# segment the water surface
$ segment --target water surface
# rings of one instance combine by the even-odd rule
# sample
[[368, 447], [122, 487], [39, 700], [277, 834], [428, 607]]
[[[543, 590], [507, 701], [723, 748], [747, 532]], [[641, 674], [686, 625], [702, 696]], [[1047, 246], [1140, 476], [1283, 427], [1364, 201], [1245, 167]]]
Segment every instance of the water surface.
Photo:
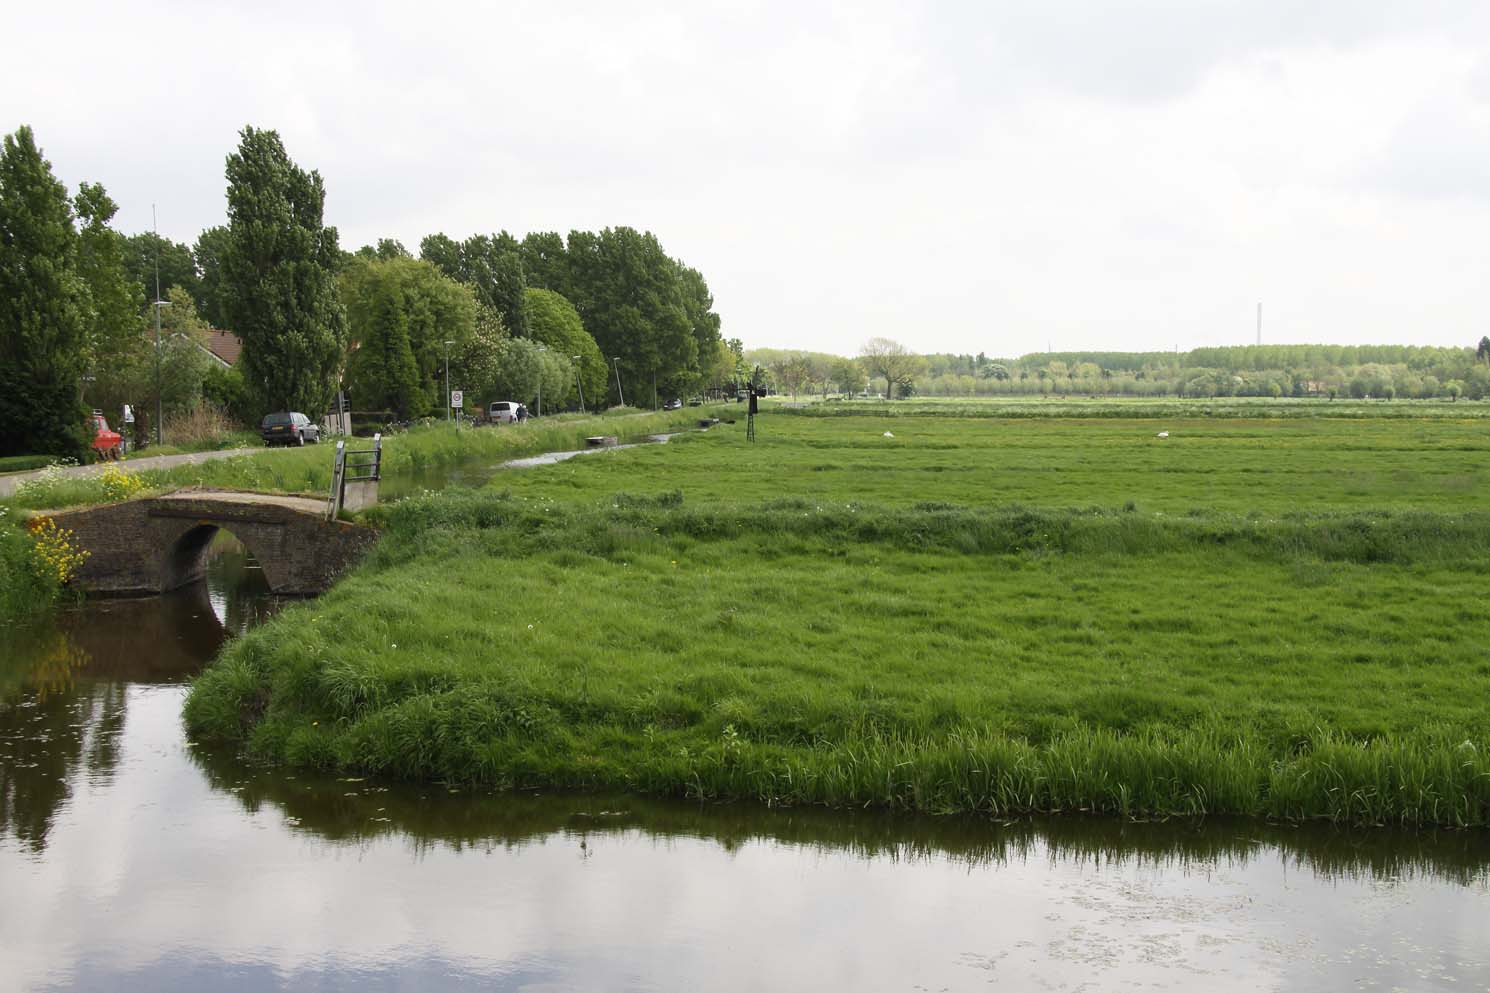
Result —
[[241, 551], [224, 544], [205, 584], [162, 599], [96, 602], [25, 638], [9, 637], [0, 670], [0, 990], [677, 990], [1452, 990], [1490, 990], [1490, 842], [1484, 833], [1335, 832], [1237, 821], [1143, 825], [1080, 818], [1000, 823], [658, 801], [626, 796], [503, 794], [276, 772], [190, 746], [178, 718], [186, 682], [229, 637], [278, 607]]

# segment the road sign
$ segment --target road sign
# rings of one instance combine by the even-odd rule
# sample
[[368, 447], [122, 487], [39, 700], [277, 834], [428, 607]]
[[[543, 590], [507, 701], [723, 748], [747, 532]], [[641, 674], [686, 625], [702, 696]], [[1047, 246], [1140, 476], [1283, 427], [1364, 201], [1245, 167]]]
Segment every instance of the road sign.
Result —
[[451, 392], [451, 406], [454, 408], [463, 408], [463, 391], [456, 390]]

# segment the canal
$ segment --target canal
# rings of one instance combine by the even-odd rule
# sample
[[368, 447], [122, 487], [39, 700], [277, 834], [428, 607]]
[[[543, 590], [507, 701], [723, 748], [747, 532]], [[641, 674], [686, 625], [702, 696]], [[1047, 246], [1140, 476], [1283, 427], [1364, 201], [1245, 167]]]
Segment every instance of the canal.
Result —
[[8, 631], [0, 666], [0, 990], [729, 990], [1490, 990], [1490, 840], [1484, 832], [1347, 832], [1236, 821], [1147, 824], [1076, 818], [1004, 823], [657, 801], [629, 796], [504, 794], [277, 772], [194, 747], [183, 735], [179, 715], [187, 681], [231, 638], [276, 610], [251, 559], [230, 539], [218, 543], [206, 583], [158, 599], [92, 602], [31, 633]]

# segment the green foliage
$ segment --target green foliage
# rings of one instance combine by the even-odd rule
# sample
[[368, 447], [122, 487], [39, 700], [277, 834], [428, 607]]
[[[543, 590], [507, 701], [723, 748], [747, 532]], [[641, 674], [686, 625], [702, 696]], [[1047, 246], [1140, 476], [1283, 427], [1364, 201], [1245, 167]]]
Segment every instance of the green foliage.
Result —
[[362, 410], [391, 410], [404, 420], [443, 409], [445, 341], [451, 341], [450, 354], [456, 356], [469, 346], [475, 333], [476, 302], [470, 289], [443, 275], [432, 263], [395, 256], [383, 262], [359, 257], [342, 272], [340, 284], [353, 340], [357, 343], [348, 367], [348, 383], [355, 407]]
[[65, 187], [55, 177], [36, 144], [30, 127], [5, 136], [0, 154], [0, 384], [0, 455], [42, 453], [83, 458], [91, 437], [85, 430], [86, 409], [80, 398], [94, 318], [87, 283], [78, 273], [79, 238]]
[[599, 233], [570, 232], [567, 250], [571, 299], [605, 357], [620, 356], [623, 373], [635, 382], [649, 381], [655, 374], [661, 392], [672, 394], [691, 392], [700, 372], [698, 339], [695, 334], [699, 301], [686, 298], [681, 267], [666, 255], [656, 237], [627, 227], [608, 228]]
[[[577, 355], [584, 394], [593, 402], [604, 396], [607, 388], [606, 360], [595, 341], [585, 330], [578, 313], [568, 300], [555, 291], [530, 287], [526, 292], [531, 337], [536, 342], [545, 345], [567, 364]], [[572, 383], [566, 382], [558, 392], [551, 393], [545, 388], [545, 400], [557, 409], [567, 404], [577, 406], [577, 393]]]
[[[34, 543], [8, 507], [0, 506], [0, 631], [11, 625], [33, 618], [50, 607], [62, 592], [54, 577], [35, 567]], [[14, 633], [6, 632], [0, 636], [9, 642]]]
[[443, 234], [430, 235], [421, 241], [421, 258], [436, 267], [448, 277], [471, 286], [479, 303], [496, 311], [510, 334], [523, 338], [528, 332], [525, 292], [527, 286], [517, 242], [505, 231], [493, 236], [478, 235], [458, 244]]
[[340, 258], [336, 230], [323, 225], [324, 186], [318, 172], [307, 172], [290, 161], [277, 132], [244, 127], [238, 150], [227, 159], [229, 234], [221, 256], [220, 301], [228, 324], [244, 344], [239, 364], [249, 389], [265, 410], [300, 410], [315, 418], [328, 409], [340, 378], [347, 342], [346, 318], [334, 281]]
[[[1480, 703], [1490, 686], [1480, 647], [1490, 630], [1473, 609], [1490, 545], [1484, 482], [1490, 451], [1478, 426], [1453, 420], [1174, 422], [1165, 441], [1146, 422], [901, 419], [889, 440], [878, 418], [766, 417], [753, 446], [728, 425], [658, 445], [506, 475], [487, 489], [426, 494], [371, 512], [386, 536], [364, 569], [295, 617], [283, 616], [237, 644], [194, 686], [186, 714], [193, 731], [282, 763], [519, 787], [568, 786], [936, 812], [1097, 811], [1137, 817], [1226, 813], [1361, 823], [1490, 824], [1490, 721]], [[315, 721], [315, 749], [292, 746]], [[1052, 500], [1113, 509], [1049, 509]]]
[[535, 409], [541, 385], [545, 411], [558, 409], [573, 390], [573, 366], [568, 358], [529, 339], [505, 338], [498, 342], [494, 351], [491, 378], [477, 384], [477, 395], [485, 400], [511, 400], [524, 403]]
[[75, 200], [77, 216], [82, 223], [79, 240], [78, 272], [89, 289], [88, 355], [90, 368], [97, 371], [126, 356], [138, 340], [143, 327], [141, 314], [144, 298], [139, 287], [126, 272], [127, 240], [108, 226], [118, 207], [108, 196], [101, 185], [83, 183]]
[[[139, 290], [139, 299], [146, 302], [166, 298], [165, 294], [171, 287], [180, 287], [189, 293], [198, 304], [204, 299], [204, 287], [192, 249], [187, 245], [175, 242], [151, 232], [142, 232], [125, 238], [123, 253], [125, 270], [128, 280]], [[156, 272], [157, 251], [159, 260], [159, 295], [157, 295]]]
[[258, 425], [257, 411], [248, 393], [241, 374], [236, 368], [225, 368], [215, 363], [208, 363], [202, 382], [202, 393], [204, 401], [224, 412], [237, 424], [252, 428]]
[[1197, 349], [1190, 352], [1152, 353], [1083, 352], [1034, 353], [1009, 362], [995, 362], [982, 355], [929, 354], [927, 374], [917, 390], [927, 396], [1010, 396], [1042, 394], [1144, 397], [1180, 396], [1193, 398], [1342, 396], [1419, 399], [1447, 397], [1446, 381], [1459, 381], [1462, 395], [1478, 400], [1490, 394], [1490, 366], [1469, 349], [1407, 346], [1268, 345]]
[[224, 316], [221, 290], [222, 278], [221, 262], [229, 240], [228, 228], [222, 226], [215, 226], [202, 231], [192, 250], [192, 256], [200, 276], [197, 300], [199, 312], [213, 328], [227, 328], [227, 322]]
[[18, 472], [43, 468], [52, 463], [55, 457], [44, 455], [24, 455], [22, 456], [12, 456], [0, 458], [0, 473]]

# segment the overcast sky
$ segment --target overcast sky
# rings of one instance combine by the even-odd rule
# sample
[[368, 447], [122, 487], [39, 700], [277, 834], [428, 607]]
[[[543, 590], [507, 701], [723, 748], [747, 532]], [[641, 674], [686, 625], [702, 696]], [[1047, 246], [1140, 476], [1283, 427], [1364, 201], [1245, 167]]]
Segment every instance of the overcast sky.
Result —
[[63, 181], [100, 180], [120, 203], [120, 230], [148, 230], [154, 201], [162, 234], [185, 243], [225, 217], [223, 165], [244, 123], [278, 130], [297, 163], [321, 171], [328, 189], [326, 216], [348, 248], [394, 236], [415, 251], [422, 235], [631, 226], [655, 231], [668, 251], [706, 274], [728, 335], [756, 345], [854, 352], [869, 335], [892, 336], [918, 351], [1136, 350], [1251, 342], [1260, 300], [1265, 342], [1473, 344], [1490, 326], [1490, 3], [1472, 0], [1183, 0], [805, 4], [784, 2], [408, 4], [196, 3], [8, 4], [0, 15], [0, 131], [28, 123]]

